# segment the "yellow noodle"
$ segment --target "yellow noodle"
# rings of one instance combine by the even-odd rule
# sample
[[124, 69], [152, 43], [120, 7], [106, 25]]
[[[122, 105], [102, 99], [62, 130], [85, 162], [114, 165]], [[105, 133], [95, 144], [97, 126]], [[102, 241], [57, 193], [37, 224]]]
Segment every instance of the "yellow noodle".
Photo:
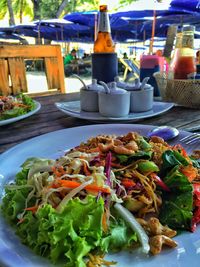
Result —
[[149, 181], [149, 178], [143, 175], [137, 171], [135, 170], [133, 170], [134, 175], [139, 179], [142, 184], [149, 195], [151, 197], [152, 197], [154, 204], [156, 212], [157, 211], [158, 211], [157, 203], [156, 199], [155, 194], [152, 188], [147, 181]]

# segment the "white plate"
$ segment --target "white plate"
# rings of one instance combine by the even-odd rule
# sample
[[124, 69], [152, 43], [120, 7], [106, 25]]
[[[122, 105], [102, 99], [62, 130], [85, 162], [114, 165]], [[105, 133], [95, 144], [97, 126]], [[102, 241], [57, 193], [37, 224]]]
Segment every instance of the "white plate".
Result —
[[[0, 188], [3, 188], [4, 184], [13, 179], [14, 176], [19, 169], [21, 164], [29, 157], [33, 156], [48, 157], [48, 158], [52, 155], [63, 153], [63, 151], [73, 147], [86, 140], [90, 137], [99, 134], [124, 134], [130, 131], [137, 131], [144, 136], [154, 126], [148, 126], [137, 124], [133, 125], [125, 124], [107, 124], [105, 125], [94, 125], [71, 128], [53, 132], [31, 139], [20, 144], [0, 155]], [[118, 262], [117, 267], [146, 267], [144, 266], [153, 267], [186, 267], [190, 266], [195, 267], [199, 267], [200, 257], [200, 226], [195, 233], [185, 232], [174, 238], [178, 243], [178, 247], [174, 249], [165, 249], [159, 256], [150, 256], [146, 257], [135, 250], [131, 253], [122, 251], [122, 252], [106, 256], [106, 259], [111, 260], [115, 260]], [[27, 247], [21, 244], [18, 238], [14, 233], [12, 229], [4, 220], [2, 216], [0, 216], [0, 266], [17, 267], [43, 267], [52, 266], [49, 261], [36, 255]], [[181, 132], [179, 138], [181, 138], [189, 133]]]
[[80, 106], [80, 101], [74, 101], [70, 102], [63, 102], [55, 103], [56, 107], [63, 112], [70, 116], [82, 119], [90, 120], [95, 121], [101, 121], [108, 122], [106, 121], [115, 122], [123, 122], [134, 121], [147, 118], [156, 116], [165, 112], [172, 108], [174, 105], [173, 103], [161, 102], [155, 102], [154, 101], [152, 110], [145, 112], [133, 113], [129, 113], [128, 116], [115, 118], [113, 117], [106, 117], [97, 112], [87, 112], [81, 111]]
[[32, 101], [34, 101], [36, 106], [35, 105], [35, 109], [23, 115], [8, 119], [4, 120], [0, 120], [0, 126], [6, 125], [12, 123], [16, 122], [17, 121], [21, 120], [33, 115], [34, 114], [41, 108], [41, 104], [38, 102], [34, 100]]

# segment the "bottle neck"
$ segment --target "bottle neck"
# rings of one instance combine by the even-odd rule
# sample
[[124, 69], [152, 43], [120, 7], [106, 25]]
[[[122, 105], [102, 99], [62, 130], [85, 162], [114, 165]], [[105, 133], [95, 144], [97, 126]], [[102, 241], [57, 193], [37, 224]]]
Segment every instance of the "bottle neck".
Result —
[[185, 48], [189, 48], [194, 49], [194, 33], [192, 32], [188, 32], [190, 33], [184, 32], [186, 33], [183, 33], [182, 43], [182, 47]]
[[110, 33], [111, 31], [109, 20], [109, 17], [107, 12], [100, 12], [98, 24], [98, 32], [106, 32]]

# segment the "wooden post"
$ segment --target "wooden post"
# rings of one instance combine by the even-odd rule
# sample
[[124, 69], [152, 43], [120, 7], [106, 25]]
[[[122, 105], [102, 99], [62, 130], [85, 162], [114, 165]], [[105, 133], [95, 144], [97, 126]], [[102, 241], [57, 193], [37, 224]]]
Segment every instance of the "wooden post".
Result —
[[152, 33], [150, 43], [149, 50], [149, 54], [152, 54], [153, 52], [153, 46], [154, 42], [155, 32], [156, 18], [156, 9], [154, 9], [153, 14], [153, 18], [152, 29]]
[[95, 42], [97, 37], [98, 23], [98, 14], [93, 15], [95, 16], [94, 23], [94, 40]]

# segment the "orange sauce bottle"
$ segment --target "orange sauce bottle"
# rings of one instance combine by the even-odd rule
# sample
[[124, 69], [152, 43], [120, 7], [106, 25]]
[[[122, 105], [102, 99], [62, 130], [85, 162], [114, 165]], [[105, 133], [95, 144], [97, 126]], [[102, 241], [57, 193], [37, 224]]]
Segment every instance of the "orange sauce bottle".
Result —
[[94, 43], [94, 53], [114, 53], [115, 51], [115, 45], [112, 39], [108, 12], [107, 5], [101, 5], [99, 11], [98, 30], [97, 38], [96, 39]]

